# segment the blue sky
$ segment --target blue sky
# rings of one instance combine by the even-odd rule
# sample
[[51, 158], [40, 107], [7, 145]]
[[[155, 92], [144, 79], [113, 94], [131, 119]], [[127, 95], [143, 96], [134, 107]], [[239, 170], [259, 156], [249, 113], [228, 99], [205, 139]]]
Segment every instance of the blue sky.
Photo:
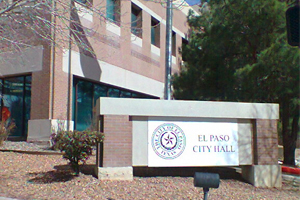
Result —
[[189, 5], [194, 5], [200, 3], [200, 0], [187, 0], [185, 1], [189, 3]]

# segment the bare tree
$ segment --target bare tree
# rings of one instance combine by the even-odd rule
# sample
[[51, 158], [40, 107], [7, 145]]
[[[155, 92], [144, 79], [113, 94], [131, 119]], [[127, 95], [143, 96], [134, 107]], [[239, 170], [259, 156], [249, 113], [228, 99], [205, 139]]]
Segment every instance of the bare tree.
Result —
[[[112, 21], [106, 17], [106, 8], [101, 5], [102, 2], [96, 3], [96, 1], [90, 0], [0, 0], [0, 36], [1, 40], [0, 49], [0, 53], [13, 50], [19, 50], [25, 47], [35, 46], [41, 44], [47, 44], [56, 46], [64, 49], [68, 49], [69, 42], [82, 46], [82, 48], [91, 52], [90, 46], [86, 45], [86, 41], [82, 41], [82, 33], [87, 38], [95, 32], [101, 33], [99, 25], [93, 24], [93, 27], [88, 28], [81, 25], [80, 18], [75, 16], [89, 14], [103, 21]], [[183, 6], [188, 5], [182, 0], [177, 0], [172, 3], [174, 4], [173, 8], [177, 9]], [[123, 28], [131, 29], [131, 23], [122, 25], [120, 21], [113, 21]], [[165, 7], [166, 3], [166, 0], [152, 0], [152, 2], [158, 3]], [[142, 29], [137, 31], [142, 32]]]
[[[92, 13], [106, 20], [103, 14], [103, 12], [100, 6], [92, 6], [91, 2], [76, 1], [70, 0], [2, 0], [0, 3], [0, 33], [1, 39], [0, 52], [13, 50], [33, 46], [40, 44], [51, 44], [62, 48], [66, 48], [69, 42], [85, 45], [85, 41], [78, 41], [79, 36], [83, 34], [83, 29], [77, 27], [83, 27], [80, 22], [79, 18], [70, 13], [84, 14], [87, 12]], [[88, 45], [83, 48], [87, 49]]]

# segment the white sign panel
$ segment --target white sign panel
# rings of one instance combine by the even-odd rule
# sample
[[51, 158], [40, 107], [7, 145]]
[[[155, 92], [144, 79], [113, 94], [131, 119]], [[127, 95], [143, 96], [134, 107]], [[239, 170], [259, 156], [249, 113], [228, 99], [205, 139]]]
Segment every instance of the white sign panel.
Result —
[[174, 121], [148, 121], [148, 166], [152, 167], [183, 166], [235, 166], [239, 165], [238, 141], [237, 126], [237, 122], [192, 122], [184, 121], [180, 122]]

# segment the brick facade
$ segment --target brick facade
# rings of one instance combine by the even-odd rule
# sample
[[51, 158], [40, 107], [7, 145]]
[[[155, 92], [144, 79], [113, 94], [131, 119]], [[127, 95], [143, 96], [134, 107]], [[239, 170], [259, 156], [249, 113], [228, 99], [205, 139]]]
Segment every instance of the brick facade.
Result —
[[278, 146], [277, 125], [277, 120], [256, 119], [254, 123], [254, 132], [253, 136], [254, 148], [254, 164], [257, 165], [273, 165], [277, 164], [278, 160]]
[[105, 135], [103, 158], [104, 167], [123, 167], [132, 166], [132, 123], [129, 118], [129, 116], [115, 115], [104, 115], [103, 118], [104, 125], [103, 127], [103, 131]]
[[[41, 15], [46, 20], [56, 25], [44, 30], [41, 38], [36, 38], [31, 32], [28, 38], [34, 38], [30, 44], [35, 50], [35, 46], [43, 46], [41, 55], [31, 56], [30, 59], [37, 60], [42, 59], [38, 66], [29, 65], [24, 67], [22, 62], [18, 71], [5, 72], [5, 67], [0, 66], [1, 78], [28, 75], [32, 75], [31, 90], [31, 104], [28, 132], [23, 131], [30, 140], [47, 140], [51, 134], [51, 127], [59, 120], [67, 120], [71, 127], [78, 129], [78, 105], [81, 100], [73, 89], [73, 80], [81, 80], [122, 90], [151, 97], [162, 98], [165, 75], [166, 11], [165, 5], [152, 1], [140, 0], [120, 1], [120, 9], [114, 11], [113, 15], [120, 15], [120, 19], [116, 20], [109, 19], [106, 15], [106, 1], [96, 0], [91, 2], [94, 7], [93, 12], [81, 3], [74, 3], [76, 8], [69, 10], [69, 4], [59, 3], [55, 4], [55, 12]], [[132, 166], [132, 139], [131, 122], [128, 117], [114, 116], [105, 116], [104, 121], [112, 120], [112, 123], [105, 123], [104, 131], [106, 135], [104, 162], [108, 166]], [[179, 72], [181, 56], [178, 52], [183, 39], [187, 39], [188, 29], [187, 19], [188, 11], [193, 8], [184, 2], [178, 8], [173, 10], [173, 20], [172, 29], [176, 36], [175, 49], [177, 57], [172, 57], [172, 73]], [[131, 31], [138, 27], [133, 27], [132, 17], [134, 5], [142, 11], [141, 20], [142, 24], [141, 35], [137, 36]], [[154, 26], [159, 26], [159, 32], [155, 31], [155, 40], [159, 40], [159, 44], [152, 45], [152, 22], [155, 18], [159, 22]], [[80, 26], [70, 35], [70, 29], [75, 28], [74, 24], [70, 25], [71, 10], [74, 11], [72, 22]], [[19, 50], [12, 58], [19, 54]], [[72, 46], [69, 50], [69, 41]], [[115, 156], [117, 161], [112, 161]], [[24, 32], [24, 37], [28, 34]], [[26, 47], [26, 51], [31, 49]], [[71, 54], [68, 55], [70, 49]]]

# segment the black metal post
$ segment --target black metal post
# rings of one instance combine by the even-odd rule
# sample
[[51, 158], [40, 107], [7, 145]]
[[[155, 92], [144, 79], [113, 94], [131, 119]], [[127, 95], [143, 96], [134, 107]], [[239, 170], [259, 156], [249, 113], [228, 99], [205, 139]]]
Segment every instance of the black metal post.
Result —
[[103, 142], [99, 142], [101, 143], [97, 143], [96, 150], [96, 163], [97, 167], [103, 167]]
[[207, 200], [208, 196], [209, 188], [203, 188], [204, 196], [204, 200]]

